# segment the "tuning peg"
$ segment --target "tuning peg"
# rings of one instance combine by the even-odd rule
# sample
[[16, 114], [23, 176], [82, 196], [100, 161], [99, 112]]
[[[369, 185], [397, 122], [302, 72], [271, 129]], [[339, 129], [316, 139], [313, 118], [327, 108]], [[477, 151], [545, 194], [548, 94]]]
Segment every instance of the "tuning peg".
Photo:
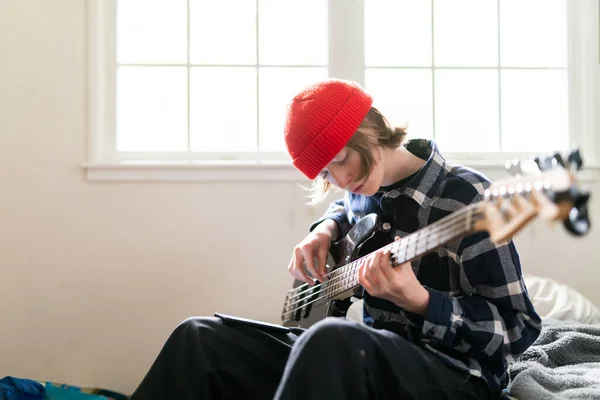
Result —
[[564, 168], [565, 167], [565, 163], [562, 156], [559, 152], [555, 152], [553, 156], [552, 155], [553, 164], [556, 165], [554, 166], [559, 165]]
[[562, 222], [568, 232], [576, 236], [581, 236], [586, 234], [589, 232], [591, 225], [588, 212], [587, 204], [590, 197], [589, 193], [585, 192], [581, 192], [576, 194], [574, 205], [569, 214], [567, 219]]
[[569, 153], [568, 158], [569, 165], [572, 172], [573, 172], [577, 171], [581, 169], [583, 165], [583, 162], [579, 149], [574, 149]]
[[510, 161], [507, 161], [505, 165], [505, 169], [506, 169], [508, 173], [514, 176], [520, 175], [522, 172], [521, 165], [521, 161], [519, 160], [514, 160]]
[[520, 167], [523, 174], [528, 175], [536, 175], [540, 174], [542, 170], [540, 169], [539, 165], [536, 161], [532, 159], [528, 159], [521, 162]]
[[[554, 169], [559, 163], [556, 157], [556, 155], [548, 155], [544, 156], [538, 156], [534, 158], [534, 160], [540, 170], [542, 171]], [[562, 162], [562, 158], [560, 158], [561, 163]]]

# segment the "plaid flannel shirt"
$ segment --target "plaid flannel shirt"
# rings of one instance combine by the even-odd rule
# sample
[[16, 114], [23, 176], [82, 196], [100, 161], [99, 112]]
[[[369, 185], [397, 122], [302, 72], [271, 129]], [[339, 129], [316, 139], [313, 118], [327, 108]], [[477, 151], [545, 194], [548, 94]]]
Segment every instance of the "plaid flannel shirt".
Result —
[[[375, 328], [393, 331], [415, 343], [423, 346], [451, 366], [485, 379], [493, 392], [498, 393], [507, 383], [507, 366], [533, 343], [540, 333], [541, 321], [529, 299], [522, 275], [518, 253], [512, 241], [494, 244], [490, 241], [488, 233], [482, 232], [455, 240], [410, 263], [417, 277], [430, 294], [429, 306], [424, 316], [413, 314], [388, 301], [364, 293], [364, 323]], [[335, 219], [340, 229], [340, 235], [344, 236], [357, 221], [367, 214], [376, 213], [392, 221], [396, 235], [401, 237], [423, 228], [441, 218], [467, 205], [482, 200], [484, 191], [489, 185], [489, 180], [478, 172], [446, 161], [432, 140], [418, 139], [409, 141], [405, 146], [409, 151], [426, 161], [425, 165], [412, 176], [389, 187], [382, 187], [378, 193], [370, 197], [347, 193], [344, 198], [332, 203], [324, 216], [312, 225], [311, 229], [326, 218]]]

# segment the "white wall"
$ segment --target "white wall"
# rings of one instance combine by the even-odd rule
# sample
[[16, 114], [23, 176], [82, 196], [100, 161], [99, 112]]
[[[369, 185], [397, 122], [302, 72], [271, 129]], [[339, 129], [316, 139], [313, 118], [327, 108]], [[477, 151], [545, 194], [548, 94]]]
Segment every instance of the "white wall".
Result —
[[[180, 320], [193, 315], [209, 315], [218, 310], [277, 322], [284, 293], [292, 283], [286, 269], [293, 246], [305, 235], [309, 223], [319, 212], [303, 209], [304, 198], [294, 182], [233, 184], [146, 184], [88, 183], [80, 166], [85, 162], [85, 13], [83, 0], [38, 1], [32, 0], [3, 0], [0, 5], [0, 216], [0, 374], [109, 388], [125, 392], [132, 392], [173, 328]], [[526, 271], [554, 277], [576, 287], [600, 304], [597, 288], [598, 230], [585, 239], [574, 240], [558, 228], [550, 231], [544, 224], [536, 224], [516, 237]], [[593, 216], [600, 215], [600, 200], [593, 202]]]

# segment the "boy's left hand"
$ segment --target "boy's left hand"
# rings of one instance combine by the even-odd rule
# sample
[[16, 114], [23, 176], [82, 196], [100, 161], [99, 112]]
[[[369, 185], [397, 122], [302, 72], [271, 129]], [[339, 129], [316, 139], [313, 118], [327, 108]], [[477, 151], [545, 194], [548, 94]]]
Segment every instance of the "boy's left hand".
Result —
[[[370, 255], [363, 264], [359, 267], [358, 274], [358, 281], [370, 295], [388, 300], [408, 311], [424, 315], [429, 302], [429, 293], [420, 283], [414, 273], [410, 261], [394, 267], [391, 262], [389, 250], [379, 250]], [[395, 237], [396, 242], [401, 238]]]

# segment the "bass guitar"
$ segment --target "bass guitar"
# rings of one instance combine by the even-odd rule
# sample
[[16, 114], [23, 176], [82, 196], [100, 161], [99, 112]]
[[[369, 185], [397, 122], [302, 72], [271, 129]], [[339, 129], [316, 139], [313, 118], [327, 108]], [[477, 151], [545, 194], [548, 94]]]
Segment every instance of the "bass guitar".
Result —
[[288, 327], [297, 326], [306, 328], [328, 316], [344, 317], [352, 303], [360, 298], [361, 289], [358, 282], [357, 271], [363, 260], [373, 252], [384, 247], [390, 250], [393, 265], [398, 265], [420, 257], [452, 241], [479, 231], [486, 231], [494, 244], [506, 240], [518, 232], [536, 217], [551, 221], [561, 221], [568, 232], [576, 236], [584, 235], [590, 230], [590, 223], [587, 210], [589, 194], [580, 188], [575, 177], [576, 173], [583, 166], [579, 150], [571, 151], [566, 160], [558, 153], [521, 162], [517, 161], [508, 163], [507, 168], [513, 177], [493, 182], [485, 191], [483, 200], [465, 207], [395, 242], [392, 235], [393, 227], [375, 214], [366, 215], [342, 238], [330, 246], [326, 278], [324, 282], [311, 286], [296, 279], [286, 295], [281, 316], [283, 325]]

